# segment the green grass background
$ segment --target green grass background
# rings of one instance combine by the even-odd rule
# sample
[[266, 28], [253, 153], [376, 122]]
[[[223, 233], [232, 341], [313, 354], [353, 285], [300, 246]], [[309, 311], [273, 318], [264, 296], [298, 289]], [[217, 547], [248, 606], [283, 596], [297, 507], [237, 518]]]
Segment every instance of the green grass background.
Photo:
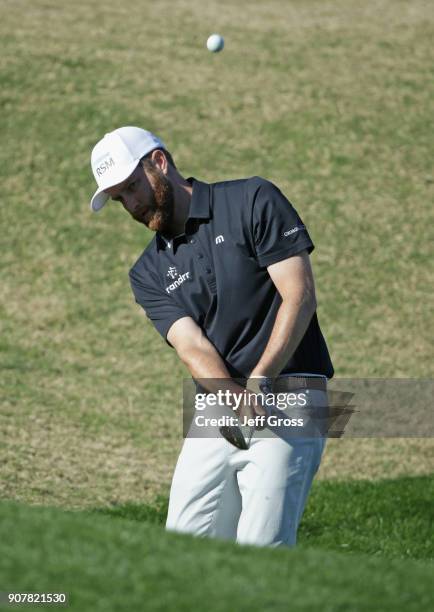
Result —
[[[0, 498], [68, 508], [149, 508], [165, 498], [181, 441], [181, 389], [186, 370], [148, 323], [132, 298], [126, 273], [152, 235], [113, 204], [92, 216], [87, 205], [95, 187], [89, 164], [90, 149], [104, 133], [124, 124], [140, 125], [154, 131], [166, 141], [182, 174], [210, 181], [258, 174], [276, 182], [298, 209], [316, 244], [312, 259], [316, 280], [320, 321], [331, 350], [338, 377], [432, 377], [433, 112], [433, 3], [421, 1], [283, 0], [228, 2], [109, 0], [97, 5], [81, 0], [0, 0], [0, 136], [1, 219], [0, 306]], [[300, 536], [331, 548], [340, 529], [333, 517], [342, 517], [340, 503], [352, 481], [364, 478], [356, 498], [378, 499], [378, 517], [386, 517], [395, 506], [389, 483], [375, 489], [375, 479], [396, 477], [400, 500], [406, 489], [407, 538], [386, 520], [387, 529], [374, 532], [361, 550], [351, 538], [349, 549], [365, 553], [392, 551], [401, 538], [422, 550], [429, 534], [417, 537], [417, 507], [427, 508], [419, 492], [429, 481], [404, 481], [400, 478], [434, 473], [434, 445], [431, 439], [353, 440], [330, 440], [320, 473], [322, 495], [310, 503], [311, 520]], [[17, 549], [16, 576], [41, 558], [19, 531], [53, 516], [62, 534], [80, 532], [81, 514], [71, 516], [6, 505], [4, 512], [22, 516], [21, 525], [7, 531]], [[112, 517], [90, 517], [82, 532], [107, 533], [113, 524], [132, 535], [138, 524], [119, 525]], [[197, 556], [231, 560], [248, 553], [198, 542]], [[175, 541], [182, 560], [192, 545], [188, 539], [165, 539], [157, 529], [159, 564]], [[316, 582], [311, 595], [315, 600], [354, 579], [349, 568], [348, 579], [335, 577], [328, 587]], [[203, 44], [213, 30], [226, 36], [224, 53], [208, 54]], [[301, 567], [325, 567], [329, 557], [302, 552]], [[331, 555], [331, 567], [342, 573], [349, 563]], [[272, 562], [272, 552], [258, 553], [263, 570]], [[363, 576], [377, 584], [381, 563]], [[335, 493], [315, 520], [330, 485]], [[242, 572], [232, 594], [254, 575]], [[306, 590], [296, 604], [312, 610]], [[124, 557], [123, 570], [128, 574], [135, 553]], [[344, 600], [321, 609], [350, 609]], [[359, 527], [363, 534], [371, 519], [362, 514]], [[144, 526], [145, 539], [155, 531]]]
[[[343, 530], [353, 524], [341, 541], [341, 552], [331, 551], [319, 534], [312, 533], [308, 547], [302, 543], [294, 550], [258, 549], [221, 542], [213, 542], [164, 532], [154, 520], [160, 510], [130, 508], [122, 514], [122, 519], [80, 512], [66, 512], [52, 508], [32, 508], [7, 502], [1, 505], [0, 534], [4, 553], [0, 559], [0, 569], [3, 582], [22, 592], [33, 592], [37, 583], [39, 592], [67, 592], [71, 609], [104, 611], [125, 610], [177, 610], [206, 609], [214, 611], [239, 610], [310, 610], [331, 612], [381, 610], [410, 610], [416, 612], [430, 609], [434, 595], [432, 584], [432, 548], [419, 548], [415, 556], [425, 560], [410, 559], [405, 547], [415, 545], [404, 534], [399, 555], [377, 550], [377, 556], [364, 543], [365, 537], [356, 526], [359, 519], [361, 525], [370, 513], [366, 499], [354, 516], [341, 514]], [[318, 514], [326, 521], [329, 517], [320, 501], [338, 501], [329, 487], [324, 493], [323, 482], [315, 494]], [[383, 516], [389, 531], [405, 525], [411, 515], [399, 509], [391, 516]], [[343, 500], [347, 510], [356, 510], [356, 501]], [[393, 485], [395, 494], [405, 492], [405, 483]], [[302, 520], [306, 526], [315, 527], [315, 519], [307, 516]], [[411, 492], [420, 494], [422, 487], [413, 482]], [[429, 523], [422, 520], [419, 524], [425, 536]], [[331, 529], [339, 536], [337, 526], [332, 520]], [[351, 553], [345, 546], [349, 542], [355, 546]], [[378, 506], [377, 497], [371, 494], [369, 498]], [[420, 506], [419, 519], [424, 513]], [[404, 522], [398, 520], [406, 515]]]
[[[151, 501], [155, 495], [166, 493], [181, 441], [181, 380], [187, 373], [175, 355], [158, 336], [132, 298], [126, 272], [150, 239], [151, 234], [114, 204], [93, 216], [87, 206], [95, 187], [89, 164], [90, 149], [105, 132], [124, 124], [147, 126], [165, 139], [182, 173], [210, 181], [258, 174], [275, 181], [295, 204], [317, 244], [313, 257], [321, 322], [339, 377], [429, 377], [432, 373], [432, 266], [430, 262], [433, 221], [432, 58], [433, 4], [424, 2], [287, 1], [253, 2], [131, 2], [125, 5], [109, 0], [97, 7], [81, 0], [1, 0], [0, 33], [3, 45], [0, 66], [2, 220], [0, 285], [1, 333], [0, 337], [1, 393], [2, 496], [72, 506], [137, 499]], [[342, 440], [329, 443], [320, 477], [375, 477], [434, 471], [434, 448], [431, 441], [417, 440]], [[210, 30], [223, 32], [227, 46], [222, 54], [209, 54], [203, 46]]]

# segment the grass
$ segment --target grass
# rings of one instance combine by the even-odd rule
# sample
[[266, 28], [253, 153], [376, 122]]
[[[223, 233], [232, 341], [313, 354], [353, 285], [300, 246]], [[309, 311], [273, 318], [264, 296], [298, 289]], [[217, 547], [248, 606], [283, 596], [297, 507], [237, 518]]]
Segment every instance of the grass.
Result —
[[[298, 546], [349, 553], [359, 553], [390, 558], [415, 559], [434, 561], [434, 543], [432, 537], [434, 522], [432, 503], [434, 492], [434, 477], [403, 477], [389, 480], [344, 482], [324, 481], [314, 483], [298, 533]], [[93, 510], [98, 513], [136, 521], [164, 525], [167, 513], [167, 497], [161, 496], [152, 504], [126, 503]]]
[[[4, 0], [0, 6], [0, 33], [3, 45], [0, 66], [2, 221], [0, 278], [1, 376], [0, 444], [2, 453], [0, 497], [72, 507], [151, 500], [166, 492], [181, 441], [181, 380], [187, 373], [174, 354], [157, 335], [132, 299], [126, 272], [149, 240], [151, 234], [131, 221], [114, 205], [93, 217], [87, 207], [94, 185], [89, 166], [89, 151], [103, 133], [119, 125], [136, 124], [150, 128], [166, 140], [182, 173], [210, 181], [259, 174], [277, 182], [297, 207], [317, 246], [313, 256], [321, 325], [330, 346], [338, 377], [431, 377], [433, 322], [430, 309], [432, 222], [432, 140], [429, 129], [433, 94], [431, 51], [434, 7], [422, 1], [384, 0], [378, 2], [275, 0], [265, 3], [196, 2], [120, 3], [107, 0], [102, 11], [87, 2]], [[434, 471], [433, 440], [332, 440], [328, 446], [320, 478], [367, 478], [429, 473]], [[215, 56], [205, 51], [204, 44], [211, 30], [221, 31], [227, 43], [224, 52]]]
[[[259, 550], [163, 532], [170, 478], [181, 443], [181, 389], [186, 370], [148, 323], [132, 297], [126, 272], [152, 236], [113, 205], [94, 217], [87, 206], [95, 186], [89, 164], [90, 149], [104, 133], [124, 124], [142, 125], [165, 139], [183, 175], [211, 181], [259, 174], [277, 183], [297, 207], [317, 246], [312, 256], [321, 323], [339, 377], [395, 377], [432, 378], [432, 340], [433, 146], [431, 133], [433, 89], [432, 49], [434, 6], [422, 0], [370, 0], [212, 1], [106, 2], [97, 6], [83, 0], [3, 0], [0, 4], [1, 218], [0, 307], [0, 499], [0, 588], [25, 591], [63, 590], [69, 592], [72, 610], [236, 610], [420, 611], [432, 608], [432, 515], [434, 439], [425, 438], [330, 440], [299, 531], [299, 544], [295, 550]], [[213, 30], [225, 35], [225, 52], [215, 55], [205, 52], [205, 40]]]
[[[11, 590], [26, 592], [59, 591], [69, 593], [70, 608], [74, 610], [108, 611], [121, 609], [172, 610], [202, 609], [206, 600], [206, 609], [220, 611], [229, 609], [250, 610], [276, 609], [319, 610], [328, 612], [377, 610], [388, 611], [404, 609], [417, 612], [428, 609], [432, 600], [432, 561], [416, 560], [412, 557], [426, 558], [434, 552], [424, 544], [429, 517], [428, 506], [418, 505], [419, 530], [412, 529], [416, 540], [411, 551], [403, 551], [407, 544], [396, 537], [396, 527], [401, 527], [403, 517], [411, 520], [413, 508], [406, 493], [428, 500], [427, 484], [432, 489], [432, 481], [416, 481], [398, 484], [386, 483], [386, 496], [399, 507], [388, 516], [384, 515], [385, 523], [376, 529], [364, 522], [367, 513], [375, 517], [377, 490], [360, 485], [343, 490], [339, 486], [321, 485], [315, 495], [315, 514], [307, 514], [300, 545], [294, 549], [259, 549], [165, 533], [159, 523], [164, 513], [162, 506], [151, 509], [132, 507], [117, 510], [114, 517], [94, 513], [70, 512], [48, 507], [31, 507], [9, 502], [0, 504], [0, 533], [3, 554], [0, 559], [0, 581]], [[334, 551], [344, 540], [356, 543], [355, 552], [343, 554]], [[395, 558], [397, 553], [385, 544], [394, 539], [406, 559]], [[366, 545], [368, 539], [377, 549], [377, 555], [367, 555]], [[326, 527], [338, 537], [337, 543], [332, 544], [325, 534]], [[363, 523], [367, 526], [364, 545], [360, 534]], [[368, 512], [368, 506], [373, 500], [375, 505]], [[360, 529], [353, 529], [360, 519]], [[404, 540], [412, 534], [404, 532]], [[338, 523], [344, 531], [339, 534]]]

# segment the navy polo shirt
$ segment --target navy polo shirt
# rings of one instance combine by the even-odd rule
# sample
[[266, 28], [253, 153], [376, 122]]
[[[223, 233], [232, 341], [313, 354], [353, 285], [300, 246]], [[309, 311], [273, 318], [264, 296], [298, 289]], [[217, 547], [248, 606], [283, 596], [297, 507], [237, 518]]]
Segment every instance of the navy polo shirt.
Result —
[[[267, 271], [267, 266], [306, 250], [310, 253], [314, 247], [307, 230], [295, 209], [275, 185], [259, 177], [208, 184], [192, 178], [188, 179], [193, 188], [188, 219], [185, 224], [185, 233], [169, 241], [157, 232], [130, 271], [130, 280], [136, 302], [141, 305], [157, 330], [165, 339], [172, 324], [180, 318], [189, 316], [199, 325], [222, 357], [231, 375], [235, 377], [247, 377], [256, 365], [265, 349], [281, 302], [281, 298]], [[281, 373], [315, 373], [333, 377], [333, 366], [315, 313], [298, 347]]]

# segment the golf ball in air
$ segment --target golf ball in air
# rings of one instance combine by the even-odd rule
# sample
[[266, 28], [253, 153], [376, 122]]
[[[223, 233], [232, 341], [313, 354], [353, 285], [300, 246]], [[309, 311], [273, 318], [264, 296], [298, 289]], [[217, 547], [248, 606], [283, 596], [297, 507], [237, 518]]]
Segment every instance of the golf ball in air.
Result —
[[219, 52], [223, 49], [224, 45], [224, 40], [222, 36], [218, 34], [211, 34], [207, 40], [207, 46], [208, 50], [215, 53], [215, 52]]

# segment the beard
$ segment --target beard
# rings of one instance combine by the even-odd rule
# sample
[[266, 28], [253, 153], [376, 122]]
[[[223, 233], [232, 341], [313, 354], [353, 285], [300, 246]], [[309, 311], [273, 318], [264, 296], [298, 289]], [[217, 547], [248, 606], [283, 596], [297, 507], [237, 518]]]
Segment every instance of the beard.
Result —
[[150, 160], [143, 160], [143, 167], [145, 171], [152, 189], [152, 194], [149, 208], [140, 221], [153, 231], [157, 231], [164, 234], [169, 234], [170, 226], [173, 219], [174, 211], [174, 200], [173, 187], [171, 183], [164, 173]]

